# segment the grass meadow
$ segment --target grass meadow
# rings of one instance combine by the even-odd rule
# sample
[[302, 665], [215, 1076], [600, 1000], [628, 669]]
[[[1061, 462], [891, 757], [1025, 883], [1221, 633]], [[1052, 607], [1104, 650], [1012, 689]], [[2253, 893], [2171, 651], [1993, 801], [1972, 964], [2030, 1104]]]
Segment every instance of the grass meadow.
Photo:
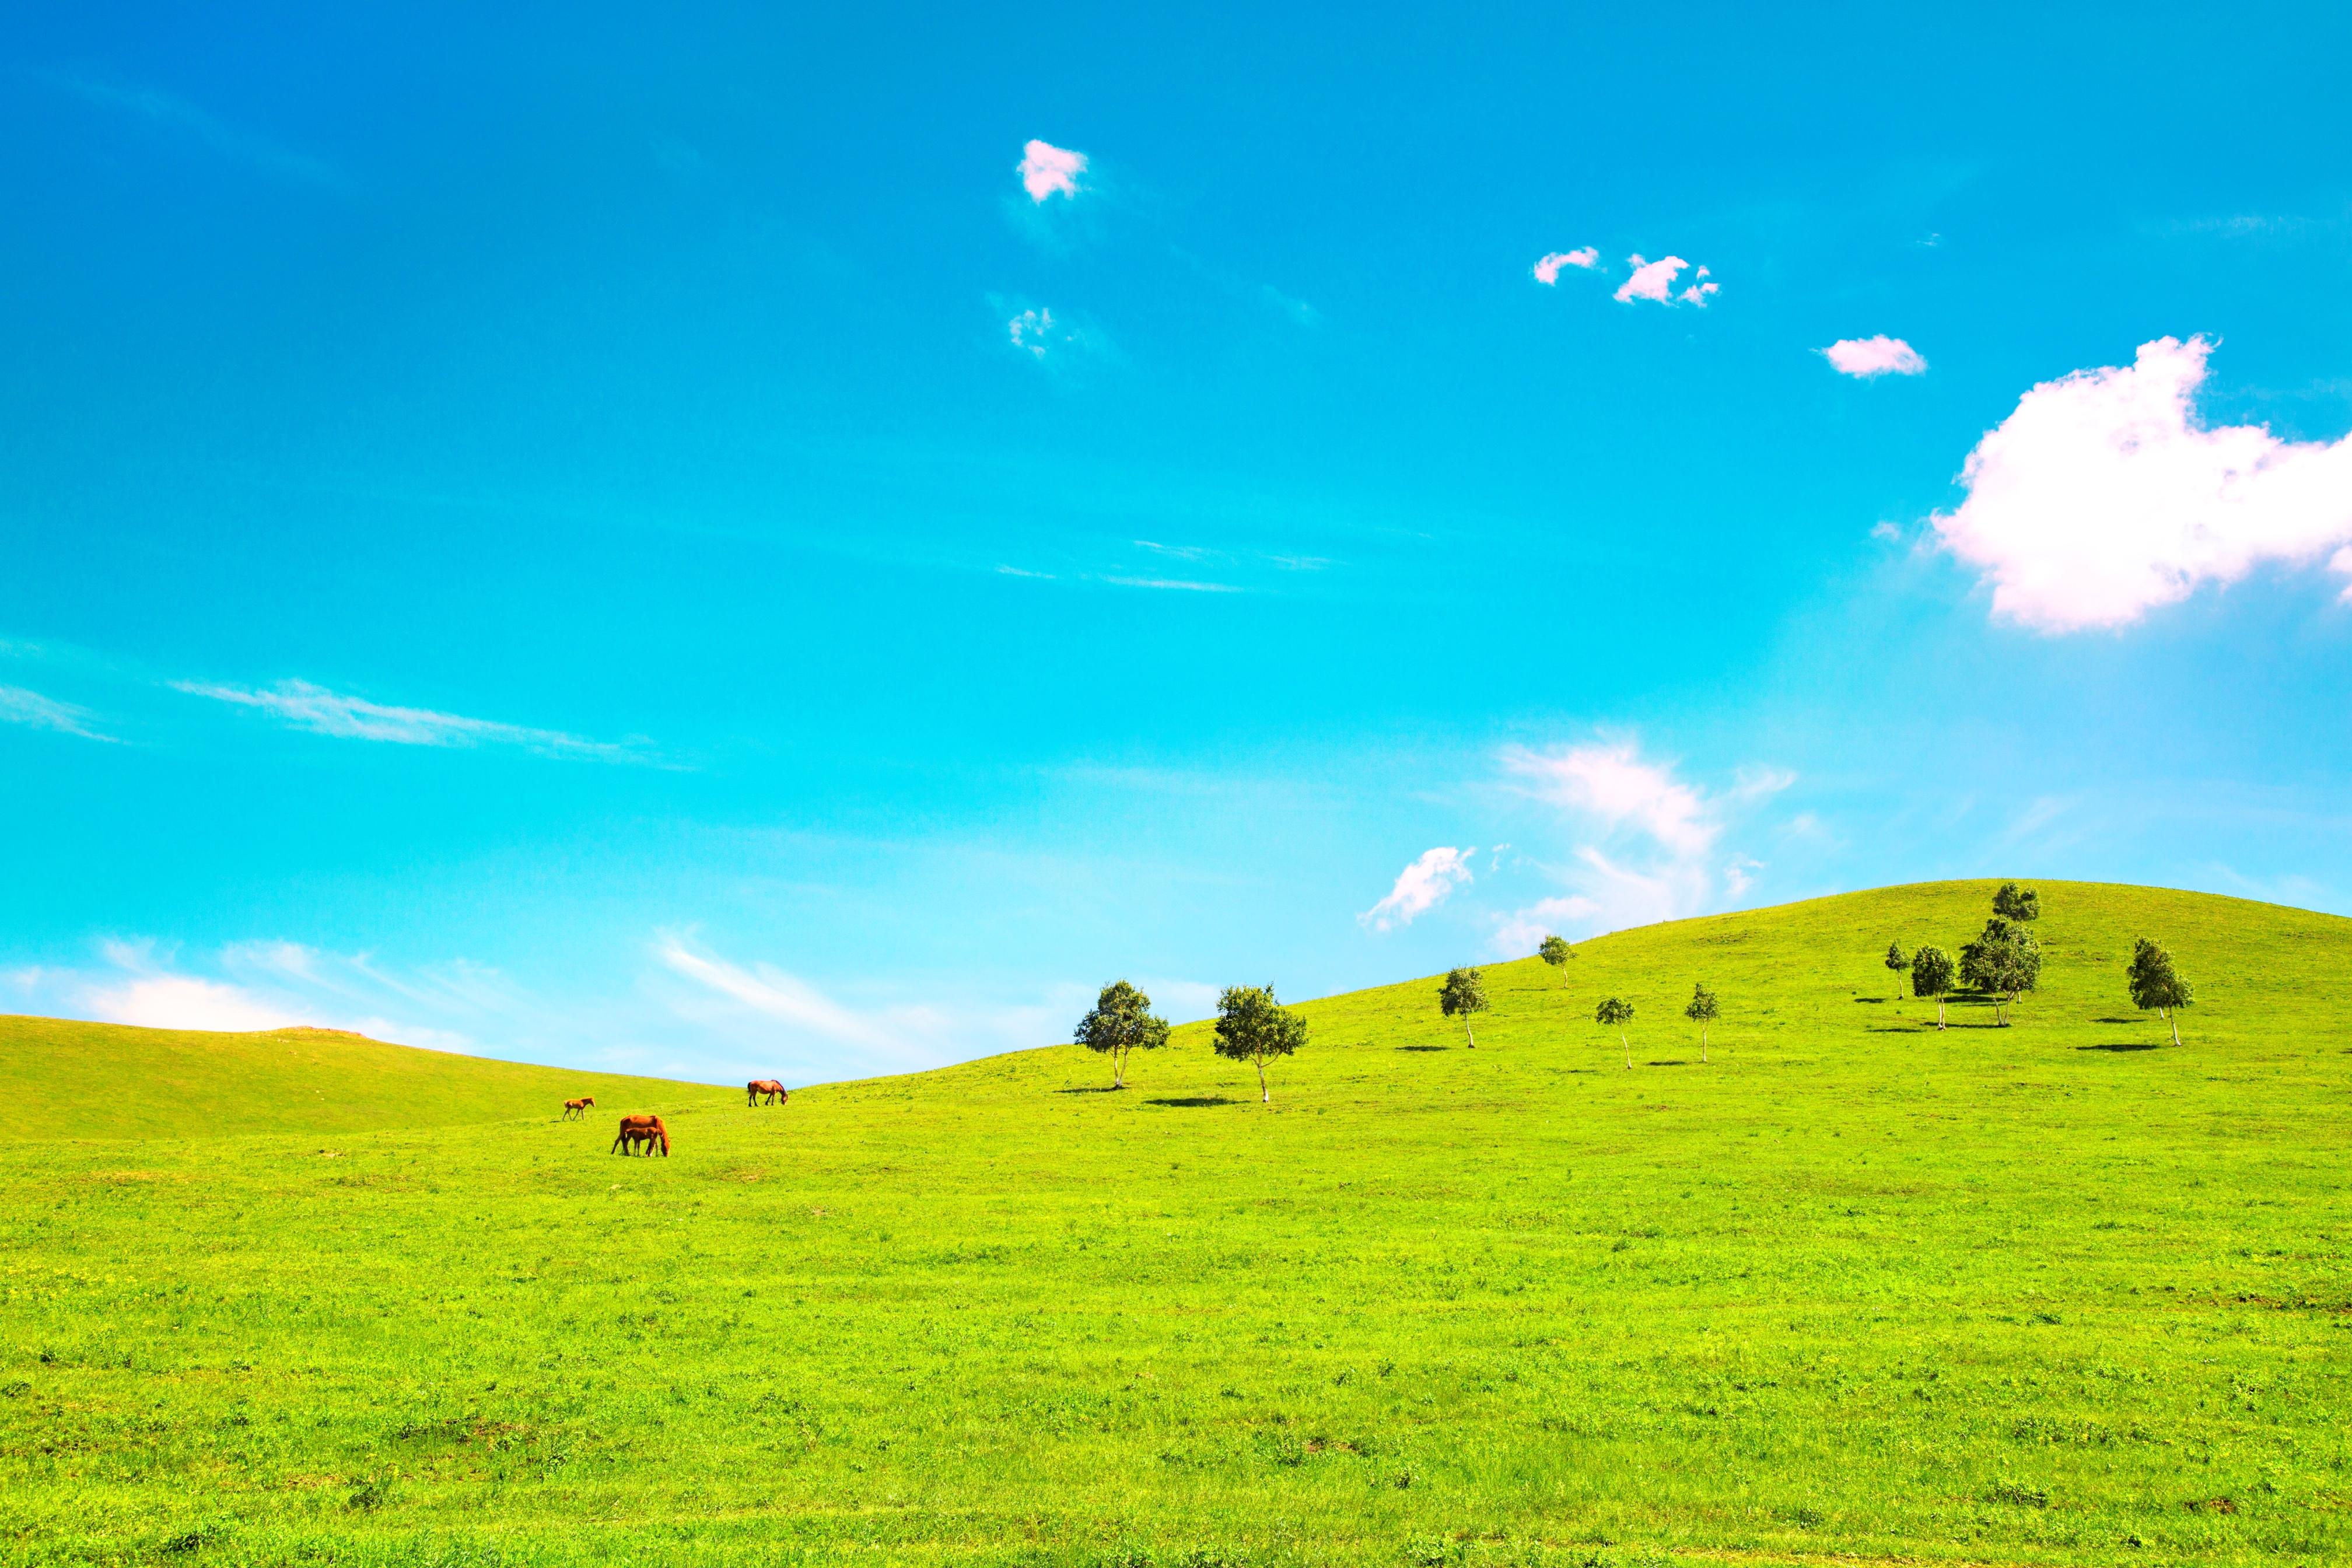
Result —
[[[1179, 1564], [2314, 1563], [2352, 1562], [2352, 1215], [2345, 1194], [2352, 1131], [2352, 921], [2239, 900], [2120, 887], [2042, 883], [2044, 982], [2005, 1030], [1970, 1001], [1937, 1034], [1931, 1005], [1892, 999], [1885, 943], [1959, 945], [1982, 923], [1991, 883], [1911, 887], [1643, 929], [1584, 943], [1563, 976], [1533, 961], [1493, 967], [1475, 1051], [1438, 1012], [1434, 980], [1308, 1003], [1310, 1047], [1274, 1070], [1275, 1106], [1189, 1026], [1111, 1094], [1107, 1062], [1062, 1046], [916, 1076], [813, 1088], [757, 1111], [735, 1090], [640, 1084], [583, 1124], [559, 1121], [560, 1072], [529, 1115], [411, 1128], [330, 1124], [223, 1140], [156, 1109], [133, 1141], [111, 1120], [79, 1139], [20, 1140], [0, 1170], [0, 1559], [11, 1563]], [[2140, 934], [2167, 941], [2200, 993], [2179, 1047], [2124, 999], [2122, 966]], [[67, 1036], [0, 1037], [8, 1086], [74, 1072]], [[672, 1159], [608, 1157], [614, 1114], [647, 1108], [669, 1118]], [[1702, 979], [1723, 998], [1706, 1066], [1679, 1006]], [[1633, 1070], [1591, 1012], [1610, 993], [1635, 1002]]]

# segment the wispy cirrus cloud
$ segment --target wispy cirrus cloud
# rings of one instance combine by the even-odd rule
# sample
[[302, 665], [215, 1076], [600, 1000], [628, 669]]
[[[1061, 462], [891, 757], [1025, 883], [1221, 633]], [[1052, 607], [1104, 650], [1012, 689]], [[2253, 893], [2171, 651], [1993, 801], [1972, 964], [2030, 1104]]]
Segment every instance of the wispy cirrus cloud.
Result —
[[297, 729], [334, 737], [397, 744], [457, 748], [512, 746], [551, 757], [630, 763], [653, 761], [643, 745], [604, 742], [568, 733], [428, 710], [391, 705], [332, 691], [301, 679], [287, 679], [262, 689], [185, 680], [170, 682], [173, 689], [187, 694], [264, 712]]
[[1940, 545], [1992, 587], [1992, 615], [2049, 635], [2120, 627], [2209, 586], [2227, 586], [2267, 565], [2298, 570], [2320, 563], [2352, 578], [2352, 435], [2332, 442], [2287, 442], [2260, 425], [2205, 426], [2194, 409], [2213, 344], [2203, 337], [2142, 343], [2131, 365], [2076, 372], [2030, 389], [2011, 414], [1976, 445], [1959, 477], [1969, 497], [1958, 508], [1930, 518]]
[[12, 686], [0, 686], [0, 722], [13, 723], [109, 742], [115, 739], [90, 727], [94, 715], [83, 708], [53, 700], [29, 689]]
[[217, 155], [289, 182], [339, 191], [348, 186], [343, 174], [327, 162], [226, 121], [184, 99], [157, 89], [69, 73], [42, 73], [48, 84], [98, 107], [130, 115], [158, 129], [181, 137]]
[[1024, 143], [1023, 157], [1016, 168], [1024, 188], [1033, 203], [1041, 205], [1055, 195], [1075, 200], [1080, 190], [1079, 178], [1089, 165], [1087, 154], [1072, 150], [1060, 148], [1042, 140], [1033, 139]]
[[1474, 876], [1469, 861], [1476, 847], [1435, 847], [1425, 851], [1401, 872], [1389, 893], [1358, 917], [1360, 925], [1382, 932], [1406, 924], [1446, 900], [1456, 887], [1469, 883]]
[[1923, 374], [1928, 367], [1924, 358], [1906, 341], [1880, 334], [1867, 339], [1842, 340], [1818, 351], [1839, 374], [1867, 380], [1885, 374], [1914, 375]]
[[1761, 864], [1742, 854], [1726, 852], [1721, 844], [1728, 821], [1795, 784], [1794, 773], [1773, 767], [1742, 769], [1728, 789], [1712, 793], [1683, 779], [1673, 765], [1644, 756], [1637, 742], [1622, 736], [1544, 752], [1517, 747], [1502, 753], [1503, 767], [1537, 798], [1559, 807], [1578, 837], [1571, 866], [1555, 872], [1571, 889], [1503, 916], [1496, 924], [1494, 947], [1499, 955], [1522, 956], [1542, 936], [1569, 928], [1612, 929], [1687, 916], [1745, 892]]

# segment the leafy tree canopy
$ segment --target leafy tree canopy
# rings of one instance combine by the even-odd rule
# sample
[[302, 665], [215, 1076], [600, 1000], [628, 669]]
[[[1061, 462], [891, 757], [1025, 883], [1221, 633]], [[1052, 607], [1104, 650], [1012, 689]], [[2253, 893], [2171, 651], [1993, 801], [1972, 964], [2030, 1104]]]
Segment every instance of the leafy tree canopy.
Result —
[[2130, 996], [2135, 1005], [2143, 1010], [2167, 1009], [2192, 1005], [2193, 989], [2178, 973], [2170, 954], [2161, 944], [2141, 938], [2137, 942], [2126, 977]]
[[1956, 977], [1955, 966], [1951, 956], [1939, 947], [1925, 944], [1913, 955], [1910, 972], [1914, 994], [1922, 997], [1939, 997], [1953, 989]]
[[1227, 987], [1222, 992], [1213, 1046], [1218, 1055], [1255, 1065], [1260, 1079], [1262, 1100], [1271, 1103], [1265, 1076], [1268, 1060], [1296, 1053], [1307, 1040], [1307, 1024], [1302, 1016], [1280, 1005], [1271, 987]]
[[1998, 916], [1989, 921], [1980, 938], [1961, 949], [1959, 970], [1962, 981], [1970, 987], [2013, 1003], [2018, 996], [2037, 987], [2042, 957], [2038, 941], [2028, 927]]
[[1474, 1014], [1486, 1009], [1489, 1004], [1484, 989], [1482, 970], [1475, 967], [1456, 967], [1449, 972], [1440, 992], [1441, 1011], [1449, 1017]]
[[1631, 1021], [1634, 1015], [1633, 1005], [1615, 995], [1601, 1000], [1598, 1005], [1594, 1016], [1595, 1023], [1608, 1026], [1622, 1026]]
[[1897, 942], [1890, 942], [1884, 960], [1885, 966], [1891, 970], [1899, 972], [1907, 968], [1912, 961], [1904, 952]]
[[2038, 892], [2033, 889], [2021, 889], [2016, 882], [2011, 881], [2004, 884], [1996, 893], [1993, 903], [1995, 914], [2003, 920], [2013, 922], [2028, 922], [2037, 920], [2040, 912]]
[[1557, 969], [1561, 967], [1575, 955], [1571, 945], [1563, 938], [1556, 934], [1545, 936], [1538, 950], [1538, 955], [1548, 964]]
[[1151, 1014], [1150, 997], [1122, 979], [1102, 988], [1095, 1007], [1085, 1016], [1075, 1031], [1075, 1041], [1094, 1051], [1112, 1056], [1115, 1087], [1122, 1087], [1125, 1064], [1129, 1052], [1136, 1048], [1151, 1049], [1166, 1045], [1170, 1027], [1164, 1020]]

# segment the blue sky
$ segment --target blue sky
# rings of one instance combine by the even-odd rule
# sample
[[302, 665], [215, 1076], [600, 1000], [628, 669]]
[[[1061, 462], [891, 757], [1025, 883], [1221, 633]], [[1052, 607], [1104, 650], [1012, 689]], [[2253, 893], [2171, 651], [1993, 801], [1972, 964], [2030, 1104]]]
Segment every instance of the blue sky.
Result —
[[547, 1062], [800, 1083], [1063, 1038], [1095, 985], [1128, 974], [1183, 1017], [1241, 981], [1304, 998], [1668, 916], [1952, 874], [2155, 881], [2352, 911], [2352, 316], [2343, 10], [1980, 9], [1926, 24], [1876, 6], [1760, 20], [1739, 8], [1316, 14], [743, 10], [252, 8], [194, 16], [159, 5], [25, 18], [0, 45], [0, 1008], [215, 1027], [305, 1021]]

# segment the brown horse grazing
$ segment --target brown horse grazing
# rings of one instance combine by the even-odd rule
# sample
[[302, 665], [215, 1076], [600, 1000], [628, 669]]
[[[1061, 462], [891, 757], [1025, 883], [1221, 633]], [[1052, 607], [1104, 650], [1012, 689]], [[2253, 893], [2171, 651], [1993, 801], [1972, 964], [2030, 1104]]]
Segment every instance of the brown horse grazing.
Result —
[[780, 1081], [772, 1079], [751, 1080], [747, 1085], [747, 1105], [759, 1105], [764, 1098], [768, 1103], [783, 1103], [789, 1100], [789, 1092]]
[[569, 1100], [564, 1102], [564, 1120], [577, 1119], [583, 1120], [586, 1110], [594, 1106], [595, 1102], [593, 1096]]
[[662, 1118], [654, 1114], [633, 1114], [620, 1118], [617, 1134], [610, 1152], [633, 1152], [638, 1144], [646, 1145], [645, 1152], [649, 1155], [656, 1143], [664, 1158], [669, 1155], [669, 1142]]

